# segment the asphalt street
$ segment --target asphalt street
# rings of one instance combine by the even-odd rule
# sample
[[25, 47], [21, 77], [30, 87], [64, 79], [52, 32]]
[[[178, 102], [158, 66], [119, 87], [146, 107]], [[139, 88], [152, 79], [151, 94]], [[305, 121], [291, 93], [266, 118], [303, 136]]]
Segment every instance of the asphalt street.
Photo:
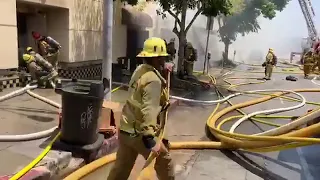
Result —
[[[215, 150], [182, 150], [172, 151], [173, 157], [177, 165], [176, 168], [178, 179], [193, 180], [191, 179], [208, 180], [239, 180], [278, 179], [301, 180], [315, 180], [320, 179], [320, 157], [319, 155], [320, 147], [317, 145], [277, 152], [265, 153], [232, 152]], [[57, 124], [57, 110], [45, 104], [26, 95], [22, 95], [13, 99], [0, 103], [1, 109], [0, 115], [2, 124], [0, 127], [0, 134], [22, 134], [35, 132], [51, 128]], [[215, 107], [215, 105], [206, 105], [187, 103], [181, 103], [175, 110], [169, 114], [168, 128], [170, 141], [208, 141], [204, 130], [207, 119]], [[319, 88], [319, 86], [312, 83], [311, 80], [304, 79], [302, 74], [290, 74], [297, 77], [298, 81], [295, 82], [284, 80], [290, 73], [274, 73], [272, 80], [261, 84], [251, 84], [238, 87], [239, 90], [278, 89], [286, 89]], [[8, 174], [14, 172], [22, 167], [32, 159], [18, 155], [9, 149], [17, 143], [0, 143], [0, 174]], [[242, 109], [246, 113], [273, 108], [284, 107], [295, 105], [297, 104], [280, 98]], [[250, 73], [253, 71], [263, 72], [263, 69], [258, 67], [250, 68], [247, 66], [240, 66], [227, 76], [230, 77], [242, 77], [259, 78], [263, 77], [264, 73]], [[252, 134], [273, 128], [256, 122], [246, 121], [237, 128], [236, 132], [247, 134]], [[105, 179], [110, 169], [110, 165], [99, 169], [83, 179]], [[308, 104], [303, 107], [292, 111], [281, 113], [278, 115], [294, 115], [298, 116], [304, 114], [309, 109], [316, 107]], [[214, 91], [210, 92], [203, 92], [190, 98], [194, 98], [204, 100], [212, 100], [218, 98]], [[37, 90], [38, 93], [60, 103], [60, 96], [49, 90]], [[235, 104], [250, 100], [257, 97], [256, 95], [243, 95], [231, 99], [231, 103]], [[131, 179], [135, 179], [139, 171], [142, 167], [144, 161], [140, 156], [132, 173]], [[316, 102], [320, 102], [320, 96], [316, 93], [302, 93], [308, 101]], [[126, 91], [120, 91], [113, 95], [113, 100], [124, 103], [126, 96]], [[243, 79], [239, 80], [228, 80], [234, 84], [257, 81], [253, 79]], [[218, 74], [225, 74], [219, 69], [213, 69], [211, 73], [218, 77]], [[274, 123], [284, 124], [290, 122], [287, 120], [274, 119]], [[222, 129], [229, 130], [233, 121], [223, 126]], [[234, 115], [239, 115], [239, 112], [232, 112], [222, 118]], [[220, 110], [228, 106], [227, 102], [220, 105]], [[0, 93], [3, 95], [13, 90], [11, 89]], [[276, 71], [281, 71], [281, 68], [277, 68]], [[218, 81], [222, 81], [221, 76]], [[222, 92], [227, 95], [225, 91]]]

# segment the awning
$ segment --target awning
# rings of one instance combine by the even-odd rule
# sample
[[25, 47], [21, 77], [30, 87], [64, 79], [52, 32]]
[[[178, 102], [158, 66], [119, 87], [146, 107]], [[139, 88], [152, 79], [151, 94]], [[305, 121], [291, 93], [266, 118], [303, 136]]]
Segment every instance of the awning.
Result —
[[122, 24], [124, 24], [130, 26], [138, 27], [143, 28], [148, 28], [153, 26], [153, 21], [151, 17], [146, 13], [138, 11], [131, 6], [128, 6], [128, 5], [122, 8]]

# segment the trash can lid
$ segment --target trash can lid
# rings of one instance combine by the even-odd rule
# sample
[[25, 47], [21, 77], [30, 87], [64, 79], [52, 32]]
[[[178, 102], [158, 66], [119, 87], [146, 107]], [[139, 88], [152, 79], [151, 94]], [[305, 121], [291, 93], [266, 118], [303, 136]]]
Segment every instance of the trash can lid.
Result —
[[68, 93], [82, 95], [94, 97], [101, 98], [105, 97], [104, 96], [104, 86], [102, 81], [92, 81], [88, 82], [71, 82], [67, 84], [62, 88], [62, 92], [64, 93]]

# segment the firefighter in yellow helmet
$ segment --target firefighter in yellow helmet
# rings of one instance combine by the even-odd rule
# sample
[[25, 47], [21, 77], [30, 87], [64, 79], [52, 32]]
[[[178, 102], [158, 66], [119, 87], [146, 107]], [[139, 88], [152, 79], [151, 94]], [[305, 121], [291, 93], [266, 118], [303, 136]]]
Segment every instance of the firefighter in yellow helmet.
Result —
[[47, 60], [52, 64], [54, 68], [57, 68], [58, 64], [58, 57], [60, 53], [61, 46], [59, 42], [56, 41], [56, 40], [49, 36], [46, 36], [42, 35], [38, 32], [32, 31], [32, 35], [36, 42], [36, 46], [37, 44], [39, 54]]
[[[165, 65], [165, 61], [168, 56], [164, 39], [153, 37], [145, 40], [143, 50], [138, 54], [137, 58], [142, 58], [144, 63], [138, 66], [132, 76], [129, 85], [129, 97], [124, 106], [122, 112], [122, 117], [120, 121], [119, 134], [119, 146], [115, 164], [109, 175], [108, 180], [124, 180], [128, 179], [137, 157], [140, 153], [146, 160], [151, 152], [153, 152], [158, 155], [155, 165], [155, 169], [159, 180], [174, 180], [174, 165], [170, 153], [168, 152], [169, 142], [165, 134], [165, 137], [161, 143], [157, 143], [156, 136], [161, 128], [159, 125], [164, 118], [164, 112], [167, 108], [169, 103], [169, 98], [166, 92], [166, 81], [163, 77], [163, 72], [166, 70]], [[172, 69], [168, 65], [170, 72]]]
[[185, 75], [189, 76], [193, 75], [194, 62], [197, 61], [197, 53], [196, 49], [192, 46], [191, 42], [187, 42], [185, 49], [185, 53], [184, 68]]
[[311, 48], [303, 57], [304, 62], [303, 63], [304, 77], [307, 78], [308, 78], [309, 74], [310, 74], [314, 64], [314, 61], [313, 52]]
[[173, 39], [170, 39], [170, 41], [167, 45], [167, 51], [169, 55], [169, 61], [172, 62], [174, 61], [176, 53], [175, 42], [175, 38], [171, 38]]
[[314, 60], [314, 64], [312, 70], [314, 72], [316, 72], [316, 67], [318, 69], [318, 73], [320, 73], [320, 52], [318, 51], [314, 51], [313, 56]]
[[35, 80], [42, 81], [39, 83], [42, 83], [44, 81], [55, 78], [58, 74], [57, 72], [49, 62], [44, 59], [41, 55], [37, 53], [30, 47], [26, 48], [27, 52], [26, 54], [23, 54], [23, 60], [26, 62], [27, 66], [28, 69], [33, 79]]
[[274, 66], [277, 64], [277, 58], [275, 54], [274, 55], [274, 50], [271, 48], [269, 48], [268, 53], [267, 53], [265, 62], [261, 65], [264, 67], [265, 67], [265, 75], [264, 79], [269, 80], [271, 79], [272, 74]]

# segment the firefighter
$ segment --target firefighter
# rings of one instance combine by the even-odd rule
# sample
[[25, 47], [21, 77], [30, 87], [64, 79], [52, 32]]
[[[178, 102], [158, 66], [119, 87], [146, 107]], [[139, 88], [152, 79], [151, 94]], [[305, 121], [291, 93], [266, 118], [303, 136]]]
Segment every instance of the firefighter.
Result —
[[307, 79], [309, 75], [310, 74], [314, 64], [313, 50], [311, 49], [303, 56], [304, 64], [303, 68], [304, 72], [304, 77]]
[[170, 41], [167, 45], [167, 51], [169, 55], [169, 62], [173, 62], [175, 58], [176, 53], [175, 42], [175, 38], [171, 38], [173, 39], [170, 39]]
[[58, 56], [60, 53], [61, 46], [56, 40], [49, 36], [42, 36], [40, 33], [36, 32], [33, 31], [32, 34], [33, 38], [37, 41], [36, 42], [38, 49], [39, 54], [46, 59], [53, 65], [55, 69], [57, 69], [58, 61]]
[[277, 58], [274, 53], [274, 50], [271, 48], [269, 48], [269, 50], [266, 56], [266, 60], [265, 61], [262, 65], [264, 68], [265, 66], [265, 75], [264, 79], [267, 80], [271, 80], [271, 78], [274, 66], [277, 64]]
[[320, 72], [320, 52], [318, 51], [316, 51], [316, 53], [315, 51], [313, 55], [314, 59], [314, 65], [312, 69], [313, 72], [317, 71], [316, 70], [316, 68], [318, 68], [318, 72]]
[[190, 76], [194, 73], [193, 72], [194, 63], [197, 59], [197, 55], [196, 50], [195, 50], [190, 42], [187, 42], [185, 49], [185, 54], [184, 69], [185, 75]]
[[[165, 69], [165, 60], [168, 55], [166, 49], [166, 45], [163, 39], [153, 37], [148, 39], [144, 43], [144, 47], [141, 53], [139, 53], [137, 57], [142, 58], [144, 63], [138, 66], [132, 76], [129, 85], [129, 92], [130, 96], [123, 108], [122, 113], [122, 117], [120, 121], [119, 134], [119, 146], [115, 164], [109, 175], [108, 180], [124, 180], [128, 179], [137, 157], [140, 153], [146, 160], [151, 152], [153, 152], [158, 156], [156, 159], [155, 168], [159, 180], [175, 180], [174, 167], [170, 153], [168, 152], [169, 142], [166, 135], [162, 142], [158, 143], [155, 138], [159, 131], [163, 127], [159, 127], [159, 122], [163, 120], [164, 116], [164, 111], [168, 106], [168, 97], [166, 91], [166, 81], [161, 74]], [[167, 69], [172, 71], [172, 63]]]
[[40, 83], [38, 84], [43, 84], [45, 80], [46, 81], [52, 79], [58, 76], [58, 74], [57, 72], [49, 62], [45, 60], [42, 56], [37, 53], [35, 53], [30, 47], [26, 49], [28, 50], [26, 51], [29, 53], [23, 54], [23, 60], [26, 62], [27, 66], [28, 69], [33, 79], [38, 81]]

